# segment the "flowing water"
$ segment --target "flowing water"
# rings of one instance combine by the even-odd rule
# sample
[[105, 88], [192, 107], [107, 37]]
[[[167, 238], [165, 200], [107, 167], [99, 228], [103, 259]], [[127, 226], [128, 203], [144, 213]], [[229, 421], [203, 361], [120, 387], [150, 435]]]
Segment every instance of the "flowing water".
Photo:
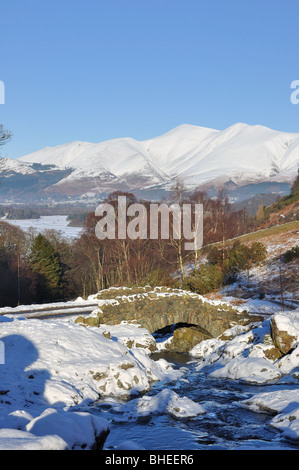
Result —
[[[196, 371], [197, 362], [187, 355], [168, 353], [153, 354], [153, 358], [163, 357], [177, 367], [183, 367], [187, 369], [183, 379], [172, 383], [156, 383], [147, 395], [153, 396], [166, 388], [173, 390], [181, 397], [186, 397], [200, 404], [207, 412], [192, 418], [179, 419], [168, 414], [156, 414], [131, 421], [118, 422], [119, 413], [115, 412], [114, 402], [105, 400], [99, 402], [93, 406], [93, 412], [106, 418], [110, 423], [110, 433], [105, 444], [104, 450], [116, 449], [120, 442], [130, 441], [147, 450], [256, 450], [260, 449], [281, 450], [299, 450], [299, 445], [285, 441], [280, 433], [269, 425], [272, 416], [262, 413], [258, 413], [250, 411], [238, 406], [238, 402], [246, 399], [257, 393], [281, 389], [284, 385], [249, 385], [229, 380], [207, 378], [205, 374]], [[284, 387], [289, 389], [290, 385]]]

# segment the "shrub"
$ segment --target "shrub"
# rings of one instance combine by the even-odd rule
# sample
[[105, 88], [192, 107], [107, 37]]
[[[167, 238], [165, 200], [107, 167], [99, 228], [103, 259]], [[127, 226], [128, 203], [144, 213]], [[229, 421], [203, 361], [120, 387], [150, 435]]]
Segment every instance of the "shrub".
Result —
[[267, 252], [266, 247], [260, 242], [254, 242], [250, 247], [236, 240], [231, 247], [222, 248], [212, 247], [209, 252], [207, 258], [210, 265], [216, 267], [221, 270], [224, 284], [229, 284], [235, 282], [237, 279], [239, 272], [246, 270], [249, 271], [252, 267], [265, 259]]
[[222, 270], [218, 266], [211, 264], [203, 264], [200, 269], [194, 270], [191, 276], [187, 277], [184, 283], [183, 288], [188, 289], [199, 294], [203, 295], [212, 291], [218, 289], [223, 286], [224, 278]]
[[295, 258], [299, 258], [299, 246], [297, 245], [293, 247], [284, 254], [284, 258], [283, 258], [286, 263], [291, 261]]
[[208, 262], [211, 264], [221, 266], [225, 274], [228, 275], [240, 271], [248, 269], [254, 265], [259, 263], [265, 259], [267, 252], [266, 247], [260, 242], [254, 242], [251, 247], [244, 244], [241, 244], [239, 240], [236, 240], [232, 247], [225, 248], [225, 249], [223, 254], [223, 249], [219, 249], [213, 246], [208, 254]]
[[151, 271], [146, 278], [145, 282], [146, 286], [148, 284], [152, 286], [172, 286], [172, 287], [176, 285], [176, 281], [172, 278], [167, 270], [162, 268], [156, 268]]

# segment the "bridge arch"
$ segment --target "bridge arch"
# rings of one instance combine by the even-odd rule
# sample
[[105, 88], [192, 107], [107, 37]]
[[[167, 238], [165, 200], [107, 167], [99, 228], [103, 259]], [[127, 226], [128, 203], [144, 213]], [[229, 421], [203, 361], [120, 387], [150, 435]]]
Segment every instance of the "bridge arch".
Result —
[[192, 326], [205, 335], [205, 339], [219, 336], [226, 330], [230, 328], [235, 324], [246, 324], [254, 321], [258, 321], [258, 318], [247, 313], [241, 314], [230, 306], [223, 304], [215, 305], [211, 302], [207, 301], [200, 296], [187, 291], [176, 290], [159, 296], [155, 291], [143, 293], [133, 296], [121, 296], [108, 303], [104, 303], [100, 306], [100, 310], [98, 315], [100, 324], [114, 325], [119, 324], [123, 321], [133, 322], [148, 330], [151, 334], [170, 325], [183, 324]]

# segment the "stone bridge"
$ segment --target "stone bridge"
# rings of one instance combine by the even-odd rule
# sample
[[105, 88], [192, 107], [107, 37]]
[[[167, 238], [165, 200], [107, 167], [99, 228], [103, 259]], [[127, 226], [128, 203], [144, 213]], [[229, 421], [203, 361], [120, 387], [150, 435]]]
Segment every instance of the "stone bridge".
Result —
[[193, 330], [202, 335], [202, 339], [217, 337], [236, 324], [244, 325], [253, 322], [259, 321], [263, 318], [245, 313], [239, 313], [230, 306], [222, 304], [216, 305], [202, 300], [199, 296], [188, 293], [165, 296], [160, 296], [155, 293], [148, 292], [146, 295], [138, 295], [130, 299], [130, 296], [122, 297], [112, 304], [107, 304], [100, 307], [101, 311], [98, 315], [100, 324], [115, 325], [123, 321], [134, 322], [147, 329], [151, 334], [170, 325], [177, 325], [177, 324], [193, 326]]

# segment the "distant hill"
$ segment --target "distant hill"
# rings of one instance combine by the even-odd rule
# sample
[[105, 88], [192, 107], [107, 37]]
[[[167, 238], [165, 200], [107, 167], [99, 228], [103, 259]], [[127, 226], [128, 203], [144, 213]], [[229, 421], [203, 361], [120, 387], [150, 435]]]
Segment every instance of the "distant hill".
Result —
[[217, 130], [184, 124], [156, 138], [140, 141], [130, 138], [120, 138], [98, 143], [73, 142], [53, 147], [48, 147], [14, 160], [0, 159], [0, 202], [11, 200], [19, 201], [30, 200], [78, 201], [97, 200], [113, 190], [144, 192], [153, 196], [170, 189], [177, 180], [183, 181], [187, 189], [199, 188], [216, 190], [225, 184], [236, 200], [249, 198], [256, 194], [273, 192], [286, 195], [296, 174], [299, 164], [299, 133], [291, 133], [281, 132], [264, 127], [237, 123], [224, 130]]
[[269, 206], [275, 203], [279, 198], [278, 193], [270, 193], [266, 194], [257, 194], [250, 198], [232, 204], [232, 209], [237, 211], [245, 208], [249, 216], [255, 217], [260, 206]]

